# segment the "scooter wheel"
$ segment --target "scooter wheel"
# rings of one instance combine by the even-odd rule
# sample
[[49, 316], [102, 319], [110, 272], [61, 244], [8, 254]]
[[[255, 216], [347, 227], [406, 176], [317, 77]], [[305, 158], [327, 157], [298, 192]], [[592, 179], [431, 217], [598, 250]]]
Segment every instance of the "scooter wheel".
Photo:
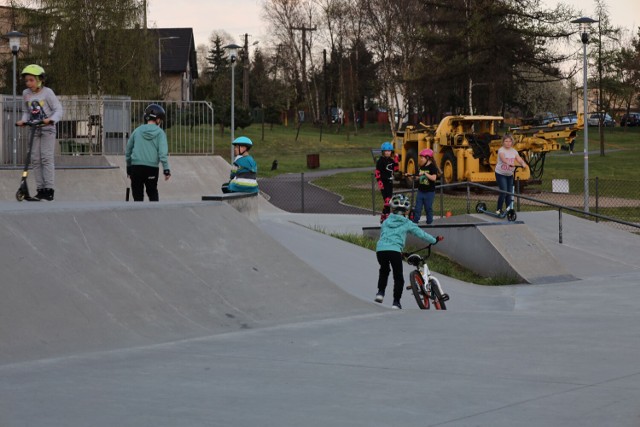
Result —
[[487, 207], [485, 203], [483, 202], [478, 202], [475, 209], [477, 213], [484, 213], [487, 209]]
[[507, 217], [508, 221], [512, 221], [512, 222], [516, 220], [517, 219], [517, 215], [515, 210], [511, 209], [507, 211]]
[[16, 200], [20, 202], [24, 200], [26, 195], [22, 190], [18, 190], [16, 193]]

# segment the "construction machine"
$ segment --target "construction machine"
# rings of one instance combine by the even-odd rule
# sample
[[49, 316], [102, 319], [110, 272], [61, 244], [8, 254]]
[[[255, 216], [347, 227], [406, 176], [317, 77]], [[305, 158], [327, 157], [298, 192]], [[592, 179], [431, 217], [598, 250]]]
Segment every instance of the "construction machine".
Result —
[[484, 183], [495, 183], [494, 171], [497, 160], [497, 153], [502, 144], [501, 140], [503, 135], [508, 132], [512, 134], [514, 147], [528, 164], [530, 168], [517, 170], [517, 178], [524, 182], [533, 183], [540, 182], [544, 171], [546, 153], [569, 147], [576, 137], [577, 131], [584, 127], [584, 116], [580, 114], [577, 123], [563, 124], [556, 122], [541, 126], [524, 126], [507, 129], [503, 128], [504, 119], [500, 116], [469, 116], [461, 115], [444, 117], [438, 125], [407, 126], [404, 130], [397, 132], [393, 140], [395, 152], [398, 156], [399, 169], [394, 178], [410, 185], [410, 179], [406, 175], [414, 175], [418, 169], [418, 152], [429, 147], [434, 153], [434, 160], [441, 170], [443, 183], [447, 184], [464, 181]]

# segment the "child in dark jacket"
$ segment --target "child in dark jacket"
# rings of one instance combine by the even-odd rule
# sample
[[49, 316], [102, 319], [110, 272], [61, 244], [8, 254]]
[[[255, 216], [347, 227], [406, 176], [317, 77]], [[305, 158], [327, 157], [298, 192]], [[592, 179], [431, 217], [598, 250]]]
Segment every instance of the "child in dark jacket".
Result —
[[435, 183], [437, 179], [439, 170], [435, 164], [433, 157], [434, 152], [430, 149], [424, 149], [419, 154], [419, 163], [418, 188], [414, 212], [414, 216], [413, 220], [416, 224], [419, 222], [423, 208], [424, 208], [426, 216], [426, 225], [433, 223], [433, 204], [435, 197]]
[[390, 211], [389, 202], [393, 194], [393, 173], [398, 170], [398, 164], [393, 155], [393, 145], [389, 142], [384, 142], [381, 146], [381, 155], [376, 164], [375, 177], [382, 195], [384, 204], [380, 221], [382, 223], [389, 215]]
[[159, 196], [157, 188], [159, 173], [158, 163], [162, 163], [165, 180], [169, 179], [171, 175], [168, 160], [168, 145], [165, 132], [160, 127], [166, 116], [165, 110], [159, 105], [151, 104], [146, 107], [144, 114], [145, 123], [134, 130], [127, 143], [125, 153], [127, 169], [127, 175], [131, 180], [131, 190], [134, 201], [144, 201], [144, 188], [150, 201], [159, 201]]
[[405, 217], [411, 206], [409, 199], [402, 194], [391, 197], [390, 206], [393, 212], [382, 224], [379, 239], [376, 248], [376, 254], [379, 265], [378, 291], [374, 302], [382, 303], [384, 298], [389, 274], [393, 270], [394, 287], [392, 309], [402, 309], [400, 301], [404, 286], [402, 251], [404, 247], [407, 233], [411, 233], [417, 237], [431, 244], [437, 243], [442, 237], [434, 237], [424, 231], [417, 225]]

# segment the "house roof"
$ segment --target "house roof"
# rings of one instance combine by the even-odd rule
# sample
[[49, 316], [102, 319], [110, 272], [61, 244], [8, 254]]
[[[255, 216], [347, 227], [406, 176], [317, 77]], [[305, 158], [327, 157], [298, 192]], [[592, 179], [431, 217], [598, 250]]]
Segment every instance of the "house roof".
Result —
[[187, 64], [189, 64], [192, 78], [197, 79], [198, 75], [196, 51], [193, 32], [192, 28], [158, 28], [149, 30], [155, 34], [158, 40], [161, 58], [161, 73], [181, 73], [187, 71]]

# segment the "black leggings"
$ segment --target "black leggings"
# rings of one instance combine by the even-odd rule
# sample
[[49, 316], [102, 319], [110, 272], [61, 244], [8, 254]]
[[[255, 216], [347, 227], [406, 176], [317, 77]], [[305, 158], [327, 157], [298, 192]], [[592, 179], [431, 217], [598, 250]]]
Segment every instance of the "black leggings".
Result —
[[382, 213], [387, 216], [391, 212], [389, 204], [390, 199], [393, 195], [393, 182], [389, 180], [390, 181], [384, 181], [381, 191], [384, 203]]
[[400, 300], [403, 292], [404, 283], [402, 257], [401, 252], [393, 251], [380, 251], [376, 253], [378, 263], [380, 264], [378, 285], [378, 291], [384, 293], [387, 286], [388, 278], [392, 268], [393, 270], [393, 278], [394, 282], [393, 297], [394, 300]]
[[144, 201], [144, 191], [146, 186], [146, 191], [149, 201], [159, 201], [159, 196], [157, 188], [159, 173], [159, 167], [154, 167], [139, 165], [134, 165], [130, 167], [131, 188], [132, 196], [134, 201]]

